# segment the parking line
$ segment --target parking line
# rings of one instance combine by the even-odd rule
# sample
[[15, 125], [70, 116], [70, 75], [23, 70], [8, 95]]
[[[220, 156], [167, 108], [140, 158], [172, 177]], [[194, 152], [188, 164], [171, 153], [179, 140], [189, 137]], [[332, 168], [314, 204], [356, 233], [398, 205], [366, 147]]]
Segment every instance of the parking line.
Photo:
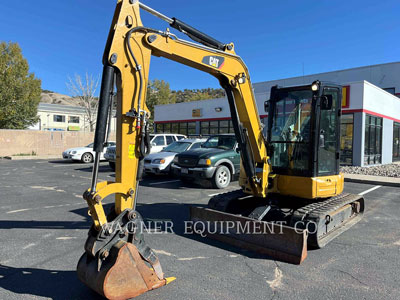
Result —
[[218, 192], [220, 193], [216, 193], [208, 195], [208, 197], [212, 197], [222, 193], [224, 192]]
[[149, 183], [149, 185], [156, 185], [168, 183], [180, 182], [182, 180], [171, 180], [173, 181], [169, 181], [157, 182]]
[[208, 197], [212, 197], [226, 192], [230, 192], [236, 190], [238, 190], [236, 185], [235, 187], [231, 187], [224, 190], [226, 191], [217, 192], [219, 193], [209, 194]]
[[379, 188], [383, 186], [380, 185], [378, 185], [374, 187], [362, 192], [357, 195], [360, 195], [361, 196], [366, 194]]
[[13, 213], [25, 211], [32, 210], [32, 208], [24, 208], [26, 209], [22, 209], [10, 211], [6, 212], [6, 214], [12, 214]]

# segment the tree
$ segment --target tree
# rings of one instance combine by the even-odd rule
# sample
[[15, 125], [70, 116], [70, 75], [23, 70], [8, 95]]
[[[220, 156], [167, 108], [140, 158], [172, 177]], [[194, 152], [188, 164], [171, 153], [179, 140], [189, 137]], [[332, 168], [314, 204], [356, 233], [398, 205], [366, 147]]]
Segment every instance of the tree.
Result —
[[175, 103], [176, 101], [175, 96], [171, 92], [170, 88], [169, 83], [155, 79], [154, 81], [149, 80], [147, 89], [146, 102], [147, 107], [150, 111], [151, 115], [150, 120], [154, 120], [154, 105]]
[[70, 92], [72, 97], [76, 98], [78, 101], [78, 105], [84, 108], [85, 112], [85, 118], [89, 125], [91, 132], [95, 130], [96, 118], [97, 116], [98, 98], [94, 96], [99, 83], [99, 76], [96, 80], [92, 75], [90, 75], [86, 72], [84, 80], [82, 80], [81, 76], [75, 73], [74, 79], [68, 77], [67, 87]]
[[202, 100], [208, 99], [221, 98], [225, 97], [225, 92], [223, 89], [219, 88], [219, 89], [208, 88], [206, 89], [187, 89], [175, 91], [172, 91], [172, 94], [175, 95], [176, 101], [176, 103], [187, 102]]
[[29, 73], [29, 66], [27, 61], [23, 56], [18, 43], [11, 43], [1, 42], [0, 47], [0, 128], [5, 129], [24, 129], [34, 124], [38, 121], [37, 112], [37, 108], [40, 100], [41, 88], [41, 80], [35, 77], [34, 73]]

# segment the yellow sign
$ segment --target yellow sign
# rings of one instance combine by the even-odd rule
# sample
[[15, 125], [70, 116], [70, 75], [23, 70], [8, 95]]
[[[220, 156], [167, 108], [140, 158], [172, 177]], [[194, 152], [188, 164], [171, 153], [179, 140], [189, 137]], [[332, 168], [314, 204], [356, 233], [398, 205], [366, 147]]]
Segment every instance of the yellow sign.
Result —
[[192, 112], [192, 117], [201, 117], [201, 109], [193, 109]]
[[133, 144], [129, 144], [128, 154], [128, 158], [130, 159], [134, 159], [135, 157], [135, 145]]
[[77, 125], [73, 126], [75, 125], [71, 125], [67, 127], [68, 131], [79, 131], [80, 130], [80, 126], [75, 126]]
[[344, 86], [342, 89], [342, 108], [348, 108], [350, 103], [349, 104], [350, 98], [349, 100], [350, 96], [349, 98], [350, 92], [350, 86]]

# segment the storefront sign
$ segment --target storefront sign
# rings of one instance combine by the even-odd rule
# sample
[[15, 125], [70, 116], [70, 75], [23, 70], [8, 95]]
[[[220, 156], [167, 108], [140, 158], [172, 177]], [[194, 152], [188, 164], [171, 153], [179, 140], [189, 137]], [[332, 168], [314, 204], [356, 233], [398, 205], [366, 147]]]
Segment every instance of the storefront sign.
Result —
[[350, 100], [350, 86], [343, 86], [342, 91], [342, 108], [349, 108]]
[[192, 112], [192, 117], [201, 117], [201, 109], [193, 109]]

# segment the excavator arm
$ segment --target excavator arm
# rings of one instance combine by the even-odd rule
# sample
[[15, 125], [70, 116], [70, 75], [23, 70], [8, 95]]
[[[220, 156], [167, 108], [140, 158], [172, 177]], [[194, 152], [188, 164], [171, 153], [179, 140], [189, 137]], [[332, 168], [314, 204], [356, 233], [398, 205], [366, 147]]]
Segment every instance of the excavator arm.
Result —
[[[256, 196], [265, 197], [268, 184], [268, 160], [265, 142], [248, 71], [242, 59], [234, 53], [233, 44], [226, 45], [223, 50], [205, 46], [179, 39], [168, 31], [163, 32], [144, 27], [140, 20], [139, 7], [149, 8], [138, 2], [119, 1], [112, 25], [103, 59], [104, 68], [97, 127], [96, 126], [95, 152], [101, 152], [103, 148], [106, 119], [112, 83], [115, 73], [117, 90], [117, 148], [116, 181], [97, 184], [93, 181], [91, 191], [87, 193], [88, 203], [97, 229], [106, 223], [106, 217], [101, 205], [101, 200], [112, 194], [117, 194], [115, 209], [117, 214], [128, 208], [134, 208], [136, 193], [138, 173], [145, 150], [149, 145], [143, 146], [146, 142], [146, 128], [149, 112], [145, 103], [145, 99], [151, 55], [163, 57], [208, 73], [217, 78], [226, 92], [230, 107], [235, 134], [240, 146], [242, 161], [247, 179], [248, 189]], [[169, 19], [173, 23], [184, 24], [176, 19]], [[201, 34], [197, 31], [196, 41], [201, 39]], [[222, 44], [218, 43], [220, 49]]]
[[[138, 191], [138, 185], [143, 169], [143, 159], [150, 152], [148, 122], [150, 115], [145, 99], [151, 57], [152, 55], [166, 58], [210, 74], [217, 78], [226, 92], [230, 107], [235, 134], [239, 144], [244, 172], [243, 179], [243, 186], [248, 192], [261, 197], [265, 196], [268, 183], [269, 166], [265, 142], [248, 70], [241, 58], [235, 54], [233, 44], [223, 44], [175, 18], [171, 19], [134, 0], [118, 0], [103, 58], [103, 72], [94, 145], [95, 156], [91, 187], [84, 194], [93, 222], [85, 247], [85, 252], [78, 264], [78, 276], [84, 283], [107, 298], [122, 299], [135, 296], [148, 290], [167, 284], [171, 279], [165, 279], [159, 262], [154, 252], [145, 244], [140, 227], [142, 220], [140, 214], [135, 210]], [[116, 181], [98, 182], [97, 177], [100, 157], [106, 138], [107, 126], [116, 86], [117, 125], [116, 138]], [[144, 27], [140, 18], [140, 8], [145, 10], [167, 21], [170, 25], [203, 45], [179, 39], [169, 31], [165, 32]], [[104, 198], [115, 194], [115, 204], [111, 212], [106, 213], [103, 204]]]

